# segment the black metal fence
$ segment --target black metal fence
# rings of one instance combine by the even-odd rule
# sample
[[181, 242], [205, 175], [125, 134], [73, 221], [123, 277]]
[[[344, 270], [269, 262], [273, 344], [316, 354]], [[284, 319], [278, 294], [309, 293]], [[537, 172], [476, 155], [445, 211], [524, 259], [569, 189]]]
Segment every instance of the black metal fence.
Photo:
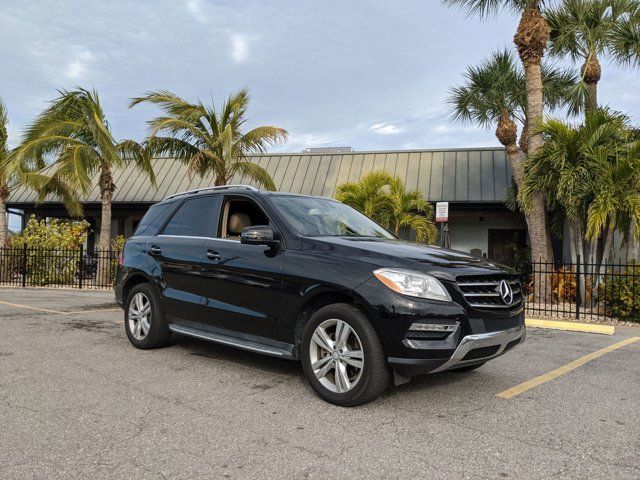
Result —
[[527, 315], [538, 317], [564, 318], [590, 320], [601, 319], [616, 319], [636, 322], [640, 321], [640, 262], [620, 263], [605, 261], [598, 263], [587, 263], [578, 257], [576, 263], [563, 263], [559, 265], [551, 262], [533, 262], [525, 268], [521, 275], [521, 279], [526, 301], [525, 307]]
[[[525, 298], [526, 315], [538, 317], [582, 319], [612, 318], [640, 322], [640, 263], [635, 262], [625, 263], [604, 262], [599, 264], [585, 262], [580, 259], [574, 263], [532, 262], [525, 267], [520, 275]], [[27, 245], [20, 247], [0, 247], [0, 285], [19, 287], [67, 287], [83, 289], [113, 289], [119, 250], [85, 250], [82, 246], [78, 249], [52, 249], [32, 248]]]
[[20, 287], [67, 287], [83, 289], [109, 289], [113, 287], [119, 251], [110, 249], [106, 250], [95, 249], [88, 251], [81, 247], [77, 249], [53, 249], [33, 248], [26, 245], [19, 247], [8, 247], [0, 248], [0, 285]]

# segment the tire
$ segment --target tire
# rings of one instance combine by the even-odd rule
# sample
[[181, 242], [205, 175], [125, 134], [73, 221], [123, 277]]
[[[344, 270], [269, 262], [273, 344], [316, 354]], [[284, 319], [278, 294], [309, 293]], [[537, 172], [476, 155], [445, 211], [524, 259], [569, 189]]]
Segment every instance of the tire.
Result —
[[[124, 316], [125, 329], [127, 336], [134, 347], [141, 349], [150, 349], [162, 347], [167, 345], [171, 337], [171, 332], [167, 326], [164, 314], [161, 309], [159, 297], [154, 287], [146, 282], [135, 286], [129, 294], [125, 305]], [[141, 300], [144, 307], [142, 310], [146, 312], [147, 304], [150, 310], [146, 316], [137, 315], [136, 312], [140, 311]]]
[[[347, 407], [365, 404], [377, 398], [389, 385], [391, 376], [379, 338], [372, 326], [361, 310], [349, 304], [338, 303], [323, 307], [314, 313], [303, 329], [301, 350], [303, 370], [308, 381], [319, 397], [332, 404]], [[343, 333], [339, 341], [335, 342], [338, 329]]]
[[456, 372], [463, 373], [472, 371], [479, 368], [483, 366], [486, 362], [482, 362], [482, 363], [456, 368], [451, 370], [452, 372]]

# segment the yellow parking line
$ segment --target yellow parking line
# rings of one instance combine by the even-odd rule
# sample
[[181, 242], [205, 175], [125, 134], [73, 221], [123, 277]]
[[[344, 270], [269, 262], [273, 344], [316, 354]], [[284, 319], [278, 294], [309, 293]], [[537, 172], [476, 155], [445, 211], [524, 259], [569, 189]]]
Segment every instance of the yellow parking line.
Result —
[[552, 329], [559, 330], [604, 334], [608, 335], [612, 335], [616, 332], [614, 326], [594, 324], [574, 322], [570, 321], [557, 321], [534, 318], [527, 317], [525, 321], [527, 327]]
[[639, 341], [640, 337], [631, 337], [624, 340], [584, 356], [568, 364], [543, 375], [534, 378], [497, 394], [499, 398], [509, 399], [540, 385], [550, 381], [579, 367], [590, 361], [598, 358], [608, 353], [625, 346]]
[[0, 304], [2, 304], [15, 307], [28, 309], [47, 313], [62, 314], [66, 314], [66, 312], [48, 309], [19, 304], [12, 303], [3, 301], [0, 301]]
[[95, 309], [78, 311], [62, 311], [43, 308], [20, 304], [12, 303], [0, 300], [0, 304], [37, 311], [48, 313], [58, 314], [65, 315], [71, 315], [85, 313], [92, 313], [107, 312], [120, 311], [120, 308], [99, 309]]
[[73, 314], [90, 313], [111, 312], [118, 311], [122, 311], [122, 309], [120, 308], [106, 308], [102, 309], [97, 309], [78, 311], [74, 311], [65, 312], [63, 313], [71, 315]]

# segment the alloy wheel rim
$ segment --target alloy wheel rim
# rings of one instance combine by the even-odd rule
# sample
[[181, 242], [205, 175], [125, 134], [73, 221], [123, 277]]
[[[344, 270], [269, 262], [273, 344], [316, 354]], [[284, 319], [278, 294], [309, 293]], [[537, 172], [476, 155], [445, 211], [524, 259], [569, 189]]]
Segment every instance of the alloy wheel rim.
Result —
[[148, 297], [139, 291], [131, 300], [128, 313], [128, 319], [129, 329], [133, 337], [137, 340], [143, 340], [147, 335], [150, 329], [151, 315], [151, 306]]
[[323, 386], [334, 393], [345, 393], [353, 389], [359, 381], [362, 375], [364, 364], [364, 354], [361, 341], [353, 328], [347, 323], [339, 319], [328, 319], [317, 326], [310, 341], [310, 348], [309, 352], [311, 366], [316, 377]]

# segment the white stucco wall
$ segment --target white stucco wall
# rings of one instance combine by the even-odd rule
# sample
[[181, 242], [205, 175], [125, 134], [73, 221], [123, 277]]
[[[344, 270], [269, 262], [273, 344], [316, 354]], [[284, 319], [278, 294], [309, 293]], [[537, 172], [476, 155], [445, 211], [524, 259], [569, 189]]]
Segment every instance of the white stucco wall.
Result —
[[488, 253], [488, 233], [490, 229], [526, 229], [526, 224], [520, 215], [510, 212], [494, 211], [454, 211], [450, 213], [450, 220], [449, 224], [451, 248], [457, 250], [468, 252], [475, 248], [480, 249], [484, 256]]

